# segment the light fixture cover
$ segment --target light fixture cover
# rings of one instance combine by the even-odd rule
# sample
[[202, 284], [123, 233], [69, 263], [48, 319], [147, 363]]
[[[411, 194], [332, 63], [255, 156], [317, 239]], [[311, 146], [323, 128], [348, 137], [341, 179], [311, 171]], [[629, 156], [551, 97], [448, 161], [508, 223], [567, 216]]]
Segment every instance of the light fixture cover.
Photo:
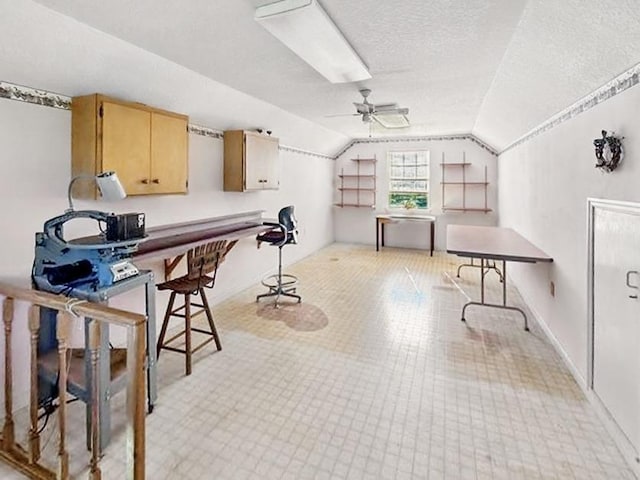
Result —
[[256, 8], [255, 19], [266, 29], [300, 57], [332, 83], [340, 83], [360, 81], [372, 78], [366, 66], [324, 10], [316, 0], [282, 0]]
[[405, 114], [401, 113], [395, 113], [391, 114], [375, 114], [373, 117], [375, 121], [385, 128], [391, 129], [398, 128], [405, 128], [410, 126], [408, 119]]
[[94, 175], [81, 174], [72, 178], [69, 184], [67, 193], [69, 206], [67, 212], [74, 212], [72, 193], [74, 183], [81, 179], [87, 179], [94, 180], [96, 183], [103, 199], [107, 201], [114, 201], [126, 198], [126, 193], [115, 172], [109, 171]]
[[104, 200], [109, 201], [114, 201], [124, 199], [126, 194], [122, 185], [114, 171], [110, 171], [96, 175], [96, 183]]

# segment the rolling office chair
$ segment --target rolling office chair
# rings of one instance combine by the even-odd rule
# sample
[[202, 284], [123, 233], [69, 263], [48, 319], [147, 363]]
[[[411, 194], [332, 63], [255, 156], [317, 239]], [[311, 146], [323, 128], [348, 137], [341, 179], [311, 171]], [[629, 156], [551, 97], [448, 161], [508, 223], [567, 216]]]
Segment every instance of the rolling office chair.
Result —
[[[215, 341], [218, 352], [222, 349], [220, 340], [207, 299], [204, 288], [213, 288], [215, 281], [218, 267], [223, 260], [227, 252], [227, 241], [216, 241], [196, 247], [187, 253], [187, 263], [188, 273], [182, 277], [167, 281], [156, 286], [160, 290], [170, 290], [171, 294], [157, 344], [157, 352], [158, 358], [162, 349], [186, 354], [185, 365], [186, 375], [190, 375], [192, 370], [192, 354], [196, 352], [212, 341]], [[169, 321], [171, 317], [185, 318], [185, 329], [165, 341]], [[191, 321], [192, 317], [202, 312], [206, 314], [209, 330], [191, 327]], [[191, 338], [194, 331], [210, 337], [193, 348]], [[169, 344], [183, 335], [185, 336], [185, 349], [180, 349]], [[184, 295], [184, 305], [173, 310], [175, 299], [177, 294]], [[199, 294], [202, 304], [193, 303], [190, 296]], [[191, 311], [191, 306], [202, 308], [196, 312]], [[185, 313], [178, 313], [183, 309]]]
[[287, 206], [280, 210], [278, 216], [278, 223], [265, 222], [265, 225], [271, 225], [278, 227], [257, 236], [258, 248], [262, 242], [278, 247], [278, 273], [266, 277], [262, 280], [262, 284], [267, 287], [269, 291], [256, 297], [257, 303], [261, 298], [272, 297], [276, 297], [274, 306], [277, 307], [280, 296], [295, 298], [301, 303], [301, 296], [296, 294], [296, 285], [298, 280], [295, 276], [282, 273], [282, 249], [285, 245], [297, 243], [297, 221], [294, 215], [294, 206]]

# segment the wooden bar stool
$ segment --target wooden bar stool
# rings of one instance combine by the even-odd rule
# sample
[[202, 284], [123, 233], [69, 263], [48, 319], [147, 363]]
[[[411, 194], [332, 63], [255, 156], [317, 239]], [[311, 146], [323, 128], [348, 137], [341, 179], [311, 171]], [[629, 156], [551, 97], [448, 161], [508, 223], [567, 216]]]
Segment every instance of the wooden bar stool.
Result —
[[[191, 249], [187, 254], [187, 264], [188, 272], [185, 276], [164, 282], [156, 286], [160, 290], [171, 290], [171, 295], [163, 322], [157, 345], [157, 352], [158, 358], [162, 349], [186, 354], [186, 375], [190, 375], [192, 370], [192, 354], [196, 352], [212, 341], [215, 341], [218, 352], [222, 349], [219, 336], [217, 332], [204, 289], [214, 287], [218, 267], [223, 260], [228, 250], [226, 241], [216, 241]], [[185, 329], [167, 340], [165, 338], [169, 322], [171, 317], [183, 318], [185, 322]], [[205, 311], [208, 322], [209, 330], [192, 327], [191, 321], [192, 317]], [[210, 337], [195, 347], [192, 346], [192, 332], [196, 332]], [[183, 335], [185, 336], [185, 349], [180, 349], [169, 344]], [[178, 294], [184, 295], [184, 305], [173, 310], [175, 299]], [[199, 295], [202, 303], [194, 303], [191, 297]], [[201, 309], [192, 313], [191, 307], [197, 307]]]

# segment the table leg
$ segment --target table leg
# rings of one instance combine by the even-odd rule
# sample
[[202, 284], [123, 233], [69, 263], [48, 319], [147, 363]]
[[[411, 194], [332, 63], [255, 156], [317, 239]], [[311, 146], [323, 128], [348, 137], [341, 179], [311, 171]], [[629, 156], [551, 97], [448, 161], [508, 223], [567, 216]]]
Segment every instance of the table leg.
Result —
[[380, 220], [376, 218], [376, 251], [379, 251], [379, 236], [380, 224]]
[[430, 223], [430, 255], [432, 258], [434, 249], [435, 233], [435, 222], [433, 221], [431, 222]]
[[481, 267], [480, 272], [481, 272], [480, 276], [481, 280], [481, 303], [484, 304], [485, 295], [484, 278], [484, 266], [485, 262], [484, 258], [481, 258]]
[[156, 334], [155, 287], [153, 274], [151, 274], [148, 280], [145, 284], [145, 295], [147, 320], [146, 331], [146, 336], [147, 374], [147, 390], [148, 408], [149, 414], [153, 412], [154, 405], [157, 399], [157, 376], [156, 365], [157, 361], [156, 338]]
[[[502, 266], [503, 282], [503, 306], [507, 306], [507, 298], [506, 281], [503, 280], [506, 278], [506, 263], [503, 259]], [[525, 316], [525, 320], [526, 322], [526, 318]]]
[[[480, 271], [481, 279], [481, 301], [477, 302], [471, 301], [466, 303], [463, 307], [461, 315], [461, 321], [466, 322], [465, 314], [467, 307], [474, 305], [517, 311], [523, 315], [525, 324], [525, 331], [529, 331], [528, 323], [528, 319], [524, 311], [517, 307], [511, 306], [507, 306], [507, 292], [506, 285], [507, 281], [506, 266], [506, 261], [502, 260], [502, 266], [503, 300], [502, 304], [493, 304], [485, 302], [484, 272], [485, 266], [485, 259], [481, 259]], [[487, 267], [489, 264], [487, 259], [487, 261]]]

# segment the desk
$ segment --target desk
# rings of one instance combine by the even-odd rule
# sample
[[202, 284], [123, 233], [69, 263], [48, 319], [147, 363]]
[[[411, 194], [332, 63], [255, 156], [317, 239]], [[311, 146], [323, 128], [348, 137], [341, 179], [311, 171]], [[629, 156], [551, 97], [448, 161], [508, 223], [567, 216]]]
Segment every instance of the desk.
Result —
[[[512, 306], [507, 306], [507, 297], [506, 293], [507, 281], [506, 262], [510, 261], [530, 263], [543, 262], [553, 262], [552, 258], [536, 247], [523, 237], [513, 230], [508, 228], [476, 226], [451, 225], [447, 226], [447, 252], [463, 257], [480, 259], [481, 264], [480, 268], [481, 298], [480, 302], [469, 301], [463, 306], [461, 320], [465, 321], [465, 312], [468, 306], [474, 305], [519, 311], [523, 316], [525, 321], [525, 330], [529, 331], [526, 313], [522, 309]], [[502, 294], [503, 298], [502, 305], [486, 303], [484, 282], [485, 264], [489, 260], [502, 261], [503, 290]]]
[[147, 239], [139, 245], [133, 256], [135, 260], [141, 260], [153, 258], [164, 258], [165, 279], [168, 279], [188, 250], [204, 243], [219, 240], [229, 240], [225, 256], [240, 239], [256, 235], [273, 229], [275, 227], [263, 224], [262, 210], [258, 210], [188, 222], [178, 223], [160, 226], [147, 229]]
[[384, 247], [384, 226], [388, 223], [394, 223], [410, 221], [417, 222], [428, 222], [430, 225], [430, 255], [433, 256], [434, 246], [436, 216], [401, 214], [382, 214], [380, 215], [376, 215], [376, 251], [379, 251], [380, 246]]

